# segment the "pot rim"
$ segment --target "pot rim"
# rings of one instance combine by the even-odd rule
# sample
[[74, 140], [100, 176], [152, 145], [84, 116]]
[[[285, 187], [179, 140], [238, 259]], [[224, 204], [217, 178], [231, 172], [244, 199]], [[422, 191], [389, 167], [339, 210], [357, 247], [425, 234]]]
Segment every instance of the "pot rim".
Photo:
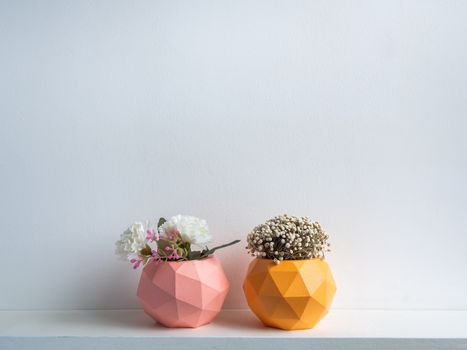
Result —
[[305, 259], [283, 260], [279, 262], [281, 263], [276, 264], [273, 259], [262, 258], [256, 257], [250, 261], [250, 264], [256, 263], [264, 266], [267, 265], [274, 267], [278, 267], [286, 265], [301, 264], [322, 264], [327, 265], [329, 266], [328, 262], [324, 259], [317, 258]]
[[153, 258], [150, 262], [150, 263], [165, 264], [178, 264], [189, 263], [193, 263], [197, 261], [205, 261], [215, 259], [217, 259], [214, 254], [210, 255], [209, 256], [202, 259], [185, 260], [175, 261], [155, 261]]
[[[305, 259], [285, 259], [280, 262], [280, 263], [289, 262], [306, 261], [315, 261], [317, 260], [322, 261], [326, 261], [326, 259], [324, 258], [309, 258]], [[258, 257], [256, 257], [252, 260], [261, 260], [274, 262], [274, 259], [264, 258]]]

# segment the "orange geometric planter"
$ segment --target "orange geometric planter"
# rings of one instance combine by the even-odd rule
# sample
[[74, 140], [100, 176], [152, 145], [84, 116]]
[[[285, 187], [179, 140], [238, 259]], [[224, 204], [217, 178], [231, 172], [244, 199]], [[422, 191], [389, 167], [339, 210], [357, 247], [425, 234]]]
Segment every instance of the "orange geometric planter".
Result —
[[213, 256], [204, 259], [178, 262], [159, 262], [151, 261], [143, 269], [137, 293], [139, 299], [146, 313], [158, 322], [167, 327], [187, 327], [194, 328], [211, 322], [220, 310], [230, 287], [219, 259]]
[[255, 315], [267, 326], [288, 330], [306, 329], [314, 327], [327, 313], [331, 305], [336, 289], [333, 277], [327, 263], [320, 259], [298, 260], [284, 260], [276, 265], [271, 259], [260, 259], [256, 258], [250, 263], [243, 287], [244, 292], [249, 306]]

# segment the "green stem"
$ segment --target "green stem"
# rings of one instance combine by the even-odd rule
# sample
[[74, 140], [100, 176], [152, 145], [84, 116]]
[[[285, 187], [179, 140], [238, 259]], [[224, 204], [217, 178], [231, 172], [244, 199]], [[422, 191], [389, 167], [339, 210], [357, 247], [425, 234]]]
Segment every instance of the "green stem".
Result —
[[210, 249], [206, 249], [201, 252], [201, 254], [200, 258], [206, 257], [212, 254], [217, 250], [220, 249], [236, 244], [240, 242], [240, 240], [235, 240], [233, 241]]

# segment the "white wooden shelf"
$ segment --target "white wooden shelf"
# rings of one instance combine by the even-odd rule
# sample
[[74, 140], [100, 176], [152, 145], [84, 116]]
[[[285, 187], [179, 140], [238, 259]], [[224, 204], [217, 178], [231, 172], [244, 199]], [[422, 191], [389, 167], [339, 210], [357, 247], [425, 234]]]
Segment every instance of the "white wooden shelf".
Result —
[[176, 350], [215, 349], [269, 350], [286, 349], [421, 349], [467, 349], [467, 311], [394, 311], [372, 310], [332, 310], [324, 320], [312, 330], [296, 331], [284, 331], [265, 327], [247, 310], [223, 310], [213, 323], [196, 329], [168, 329], [156, 324], [140, 310], [83, 310], [79, 311], [0, 311], [0, 350], [43, 349], [65, 349], [69, 350], [94, 349], [114, 350], [125, 349], [172, 349]]

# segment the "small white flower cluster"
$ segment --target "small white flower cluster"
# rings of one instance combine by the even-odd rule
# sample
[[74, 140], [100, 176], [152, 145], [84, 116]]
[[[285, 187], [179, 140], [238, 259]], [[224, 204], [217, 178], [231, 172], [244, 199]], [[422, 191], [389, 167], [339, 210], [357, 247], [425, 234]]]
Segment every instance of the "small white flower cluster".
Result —
[[256, 227], [248, 234], [247, 239], [248, 246], [246, 248], [251, 255], [259, 258], [272, 259], [277, 264], [284, 260], [298, 260], [316, 258], [323, 259], [326, 252], [330, 251], [329, 249], [330, 245], [327, 241], [329, 237], [322, 229], [318, 222], [313, 222], [307, 217], [298, 217], [285, 214], [277, 216]]

